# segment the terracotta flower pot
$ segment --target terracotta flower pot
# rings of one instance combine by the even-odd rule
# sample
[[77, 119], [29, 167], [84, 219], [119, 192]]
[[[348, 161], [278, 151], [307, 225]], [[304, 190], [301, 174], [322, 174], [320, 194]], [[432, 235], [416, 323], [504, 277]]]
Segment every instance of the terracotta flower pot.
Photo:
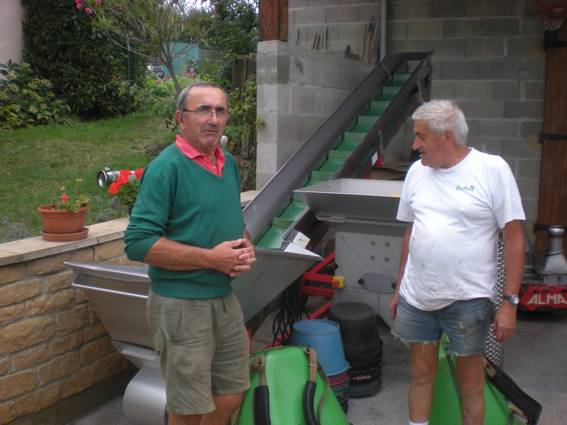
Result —
[[88, 228], [85, 227], [85, 218], [87, 210], [87, 206], [82, 207], [79, 211], [75, 213], [64, 209], [58, 209], [52, 205], [39, 206], [37, 210], [42, 220], [42, 239], [50, 241], [72, 241], [86, 238], [88, 234]]

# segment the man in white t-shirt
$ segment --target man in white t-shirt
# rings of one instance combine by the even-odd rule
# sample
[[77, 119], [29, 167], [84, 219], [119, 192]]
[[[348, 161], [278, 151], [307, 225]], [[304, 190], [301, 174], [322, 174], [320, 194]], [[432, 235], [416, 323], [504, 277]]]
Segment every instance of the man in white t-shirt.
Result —
[[[438, 357], [438, 342], [443, 332], [449, 339], [448, 351], [456, 354], [456, 369], [460, 395], [463, 425], [482, 425], [484, 417], [484, 345], [490, 326], [494, 322], [497, 341], [506, 341], [515, 331], [518, 294], [523, 271], [524, 241], [521, 221], [525, 218], [517, 186], [509, 166], [501, 157], [482, 153], [466, 145], [468, 129], [463, 113], [453, 101], [435, 100], [420, 106], [413, 114], [415, 139], [412, 148], [420, 153], [421, 160], [414, 163], [407, 174], [396, 219], [409, 223], [403, 239], [399, 273], [395, 292], [390, 303], [391, 316], [395, 319], [393, 333], [410, 346], [411, 376], [409, 394], [410, 425], [428, 425]], [[503, 233], [506, 282], [502, 306], [494, 313], [497, 241], [499, 229]]]

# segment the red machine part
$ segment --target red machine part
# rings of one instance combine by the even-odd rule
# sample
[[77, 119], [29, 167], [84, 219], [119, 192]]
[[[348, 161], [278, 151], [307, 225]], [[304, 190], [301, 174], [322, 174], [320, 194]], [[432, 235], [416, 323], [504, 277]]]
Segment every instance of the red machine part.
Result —
[[332, 300], [335, 288], [340, 288], [344, 287], [344, 277], [320, 272], [335, 261], [335, 251], [325, 257], [324, 260], [317, 264], [308, 271], [303, 274], [300, 283], [300, 290], [302, 295], [307, 296], [317, 296], [324, 297], [327, 301], [307, 317], [310, 319], [316, 319], [325, 316], [328, 312], [332, 305]]
[[559, 285], [525, 284], [520, 288], [520, 309], [529, 311], [544, 310], [558, 310], [567, 309], [567, 285]]

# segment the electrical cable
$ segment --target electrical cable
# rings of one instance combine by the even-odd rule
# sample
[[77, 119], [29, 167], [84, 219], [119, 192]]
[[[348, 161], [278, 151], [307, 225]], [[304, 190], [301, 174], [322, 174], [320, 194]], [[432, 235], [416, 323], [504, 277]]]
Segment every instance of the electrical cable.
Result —
[[282, 345], [287, 345], [288, 341], [291, 336], [293, 329], [293, 323], [302, 320], [306, 315], [305, 309], [307, 298], [301, 295], [300, 288], [300, 280], [296, 280], [293, 284], [288, 287], [281, 295], [281, 304], [279, 312], [275, 317], [272, 324], [272, 332], [274, 336], [271, 346]]

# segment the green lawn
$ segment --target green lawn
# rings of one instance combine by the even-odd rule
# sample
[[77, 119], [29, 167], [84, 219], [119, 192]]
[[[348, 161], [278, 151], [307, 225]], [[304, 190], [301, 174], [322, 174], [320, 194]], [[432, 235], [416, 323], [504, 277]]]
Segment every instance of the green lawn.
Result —
[[83, 179], [81, 191], [92, 195], [87, 220], [90, 224], [126, 215], [126, 210], [108, 197], [104, 190], [98, 188], [96, 184], [96, 172], [105, 166], [115, 169], [132, 169], [145, 166], [148, 161], [145, 151], [146, 147], [173, 141], [173, 134], [164, 127], [163, 119], [150, 113], [143, 113], [89, 123], [77, 123], [8, 131], [0, 129], [0, 242], [38, 235], [40, 230], [40, 223], [36, 211], [37, 206], [50, 203], [59, 193], [60, 186], [68, 186], [78, 177]]

